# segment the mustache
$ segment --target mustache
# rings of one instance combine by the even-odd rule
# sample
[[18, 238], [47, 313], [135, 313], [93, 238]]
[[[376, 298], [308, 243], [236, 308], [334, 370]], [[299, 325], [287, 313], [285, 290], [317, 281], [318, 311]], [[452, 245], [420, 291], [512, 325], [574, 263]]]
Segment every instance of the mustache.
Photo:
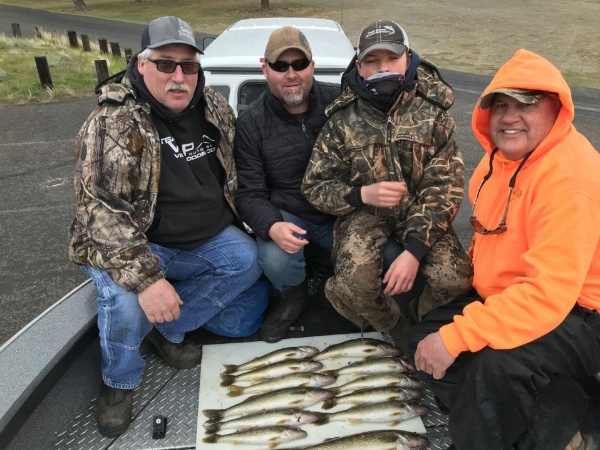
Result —
[[189, 86], [185, 83], [181, 83], [169, 82], [165, 87], [165, 92], [173, 91], [177, 91], [190, 92], [190, 90]]

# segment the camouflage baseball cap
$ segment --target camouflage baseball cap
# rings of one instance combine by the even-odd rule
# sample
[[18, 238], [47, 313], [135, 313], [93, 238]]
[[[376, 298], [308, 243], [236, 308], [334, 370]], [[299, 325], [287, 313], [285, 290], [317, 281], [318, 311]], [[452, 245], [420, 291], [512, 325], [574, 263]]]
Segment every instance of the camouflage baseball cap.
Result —
[[285, 50], [292, 49], [298, 49], [305, 55], [308, 60], [312, 60], [312, 51], [304, 33], [296, 28], [291, 26], [284, 26], [273, 31], [270, 36], [265, 49], [265, 59], [271, 63], [275, 63], [277, 59]]
[[365, 56], [372, 51], [377, 50], [385, 50], [401, 56], [409, 50], [409, 41], [405, 32], [396, 22], [389, 20], [379, 20], [370, 24], [363, 29], [360, 35], [357, 47], [357, 59], [359, 64]]
[[156, 19], [150, 22], [145, 28], [142, 34], [141, 45], [142, 51], [148, 48], [153, 49], [170, 44], [185, 44], [190, 46], [198, 52], [202, 54], [202, 50], [196, 45], [193, 28], [186, 22], [174, 16], [164, 16]]
[[490, 107], [496, 94], [505, 94], [525, 104], [533, 104], [540, 100], [543, 96], [548, 94], [547, 92], [539, 90], [535, 90], [511, 88], [499, 88], [486, 93], [479, 98], [479, 108], [482, 110], [486, 109]]

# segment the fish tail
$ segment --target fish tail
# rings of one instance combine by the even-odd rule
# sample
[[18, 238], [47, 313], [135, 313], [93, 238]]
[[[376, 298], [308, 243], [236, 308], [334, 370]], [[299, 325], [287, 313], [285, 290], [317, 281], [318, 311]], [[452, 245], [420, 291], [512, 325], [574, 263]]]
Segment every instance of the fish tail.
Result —
[[328, 414], [325, 413], [313, 412], [317, 418], [317, 419], [314, 423], [314, 425], [318, 425], [316, 426], [323, 425], [329, 423], [329, 418]]
[[214, 434], [213, 434], [206, 436], [203, 440], [203, 442], [208, 443], [216, 443], [219, 436], [220, 435]]
[[331, 398], [329, 399], [328, 399], [323, 402], [322, 409], [327, 410], [333, 408], [337, 403], [336, 399], [335, 398]]
[[232, 365], [224, 364], [225, 372], [224, 370], [223, 374], [227, 374], [234, 373], [238, 370], [238, 366], [236, 365]]
[[223, 380], [220, 384], [220, 386], [225, 387], [232, 385], [235, 381], [235, 377], [230, 375], [225, 374], [221, 374], [221, 379]]
[[341, 391], [339, 387], [332, 387], [327, 390], [329, 390], [335, 395], [339, 394]]
[[206, 409], [208, 410], [203, 410], [203, 414], [211, 421], [218, 421], [222, 419], [223, 415], [223, 414], [222, 410], [216, 409]]
[[211, 435], [216, 433], [220, 430], [221, 424], [219, 423], [207, 423], [203, 426], [205, 426], [206, 434], [207, 434]]
[[245, 390], [241, 387], [236, 385], [230, 385], [226, 387], [231, 391], [227, 394], [227, 396], [232, 398], [237, 397], [243, 395], [244, 391]]

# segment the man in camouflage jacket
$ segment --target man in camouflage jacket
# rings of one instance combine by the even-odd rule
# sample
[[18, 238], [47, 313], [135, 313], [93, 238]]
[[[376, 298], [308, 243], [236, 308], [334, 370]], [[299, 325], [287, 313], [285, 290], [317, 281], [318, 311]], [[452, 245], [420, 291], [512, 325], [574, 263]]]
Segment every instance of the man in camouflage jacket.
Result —
[[77, 137], [77, 162], [75, 172], [77, 211], [70, 232], [69, 256], [93, 279], [98, 292], [98, 322], [102, 355], [102, 385], [97, 402], [96, 418], [100, 432], [110, 437], [124, 433], [132, 419], [133, 389], [140, 385], [145, 364], [139, 350], [142, 340], [147, 339], [168, 364], [181, 369], [192, 368], [200, 362], [202, 352], [196, 344], [184, 340], [186, 332], [202, 327], [221, 335], [235, 337], [251, 335], [259, 329], [268, 299], [268, 282], [258, 280], [262, 273], [258, 261], [255, 241], [242, 230], [233, 201], [238, 181], [233, 160], [234, 114], [222, 95], [205, 86], [192, 27], [180, 19], [170, 16], [153, 20], [142, 34], [142, 51], [132, 59], [124, 76], [120, 74], [100, 89], [98, 105], [83, 125]]
[[[464, 164], [454, 139], [455, 124], [448, 111], [454, 100], [453, 91], [441, 78], [436, 68], [410, 49], [405, 31], [396, 22], [381, 20], [369, 25], [362, 31], [357, 49], [357, 55], [342, 78], [343, 93], [326, 111], [330, 117], [317, 140], [303, 181], [302, 192], [313, 205], [324, 212], [338, 216], [334, 230], [334, 249], [332, 255], [336, 275], [326, 281], [326, 296], [338, 312], [361, 327], [369, 325], [379, 331], [388, 331], [398, 347], [404, 350], [406, 334], [412, 324], [435, 307], [455, 300], [471, 289], [472, 271], [470, 261], [451, 226], [463, 198]], [[425, 281], [424, 291], [408, 305], [410, 320], [403, 317], [393, 295], [411, 291], [418, 271]], [[394, 238], [405, 248], [383, 275], [383, 247], [389, 236]]]

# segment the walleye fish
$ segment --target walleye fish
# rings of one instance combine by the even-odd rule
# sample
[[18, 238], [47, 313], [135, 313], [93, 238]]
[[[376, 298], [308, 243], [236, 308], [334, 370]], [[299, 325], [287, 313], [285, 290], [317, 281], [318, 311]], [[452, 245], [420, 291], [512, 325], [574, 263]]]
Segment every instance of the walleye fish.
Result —
[[253, 413], [269, 409], [290, 408], [296, 408], [300, 409], [332, 397], [333, 393], [327, 389], [314, 387], [295, 387], [291, 388], [286, 388], [264, 394], [253, 396], [237, 404], [225, 409], [203, 410], [203, 414], [212, 422], [221, 421], [223, 418], [238, 415], [244, 416]]
[[246, 362], [239, 365], [224, 365], [225, 369], [224, 374], [227, 374], [256, 369], [281, 361], [288, 359], [305, 359], [310, 358], [320, 352], [316, 347], [306, 346], [301, 346], [299, 347], [289, 347], [276, 350]]
[[381, 340], [370, 338], [359, 338], [357, 339], [349, 340], [338, 344], [332, 345], [312, 357], [313, 360], [320, 360], [335, 359], [341, 357], [351, 357], [358, 358], [362, 357], [393, 356], [401, 355], [401, 351], [393, 345]]
[[243, 430], [260, 427], [294, 425], [316, 422], [319, 418], [316, 414], [311, 411], [288, 408], [286, 409], [279, 409], [260, 412], [223, 422], [206, 422], [204, 425], [207, 434], [217, 433], [221, 430]]
[[259, 382], [266, 379], [275, 378], [292, 373], [317, 371], [323, 368], [323, 364], [319, 361], [296, 359], [288, 359], [286, 360], [274, 363], [267, 366], [237, 375], [221, 374], [222, 382], [220, 385], [225, 387], [238, 382], [244, 381]]
[[325, 410], [330, 409], [339, 404], [351, 404], [355, 406], [391, 401], [410, 401], [419, 398], [422, 394], [421, 390], [415, 389], [407, 389], [399, 387], [387, 387], [382, 387], [356, 391], [349, 394], [334, 397], [325, 401], [321, 408]]
[[274, 449], [281, 443], [306, 438], [307, 432], [299, 428], [282, 426], [274, 426], [272, 427], [257, 428], [223, 435], [216, 434], [212, 434], [204, 438], [202, 442], [209, 443], [228, 443], [235, 444], [268, 445], [268, 449]]
[[422, 389], [425, 387], [423, 383], [417, 379], [409, 375], [396, 373], [379, 373], [381, 374], [363, 375], [343, 385], [336, 387], [330, 387], [329, 389], [336, 395], [342, 392], [356, 391], [385, 386], [392, 387], [392, 386], [406, 388]]
[[333, 384], [336, 380], [335, 376], [321, 373], [302, 372], [300, 373], [293, 373], [272, 379], [268, 379], [260, 383], [244, 387], [245, 386], [231, 385], [226, 387], [231, 391], [226, 395], [229, 397], [236, 397], [249, 394], [260, 394], [288, 387], [319, 387]]
[[288, 450], [419, 450], [429, 446], [429, 440], [424, 436], [418, 434], [405, 431], [395, 430], [376, 430], [328, 440], [322, 443], [301, 448], [294, 448]]
[[409, 403], [397, 401], [387, 402], [363, 405], [332, 413], [321, 413], [320, 417], [315, 423], [315, 425], [322, 425], [334, 421], [345, 421], [351, 424], [354, 424], [363, 422], [388, 423], [390, 427], [394, 427], [404, 420], [414, 417], [426, 414], [431, 410], [427, 407], [413, 402]]
[[366, 360], [353, 363], [336, 370], [327, 371], [335, 376], [344, 375], [360, 375], [378, 373], [401, 373], [414, 372], [414, 370], [408, 361], [402, 358], [396, 357], [374, 357]]

